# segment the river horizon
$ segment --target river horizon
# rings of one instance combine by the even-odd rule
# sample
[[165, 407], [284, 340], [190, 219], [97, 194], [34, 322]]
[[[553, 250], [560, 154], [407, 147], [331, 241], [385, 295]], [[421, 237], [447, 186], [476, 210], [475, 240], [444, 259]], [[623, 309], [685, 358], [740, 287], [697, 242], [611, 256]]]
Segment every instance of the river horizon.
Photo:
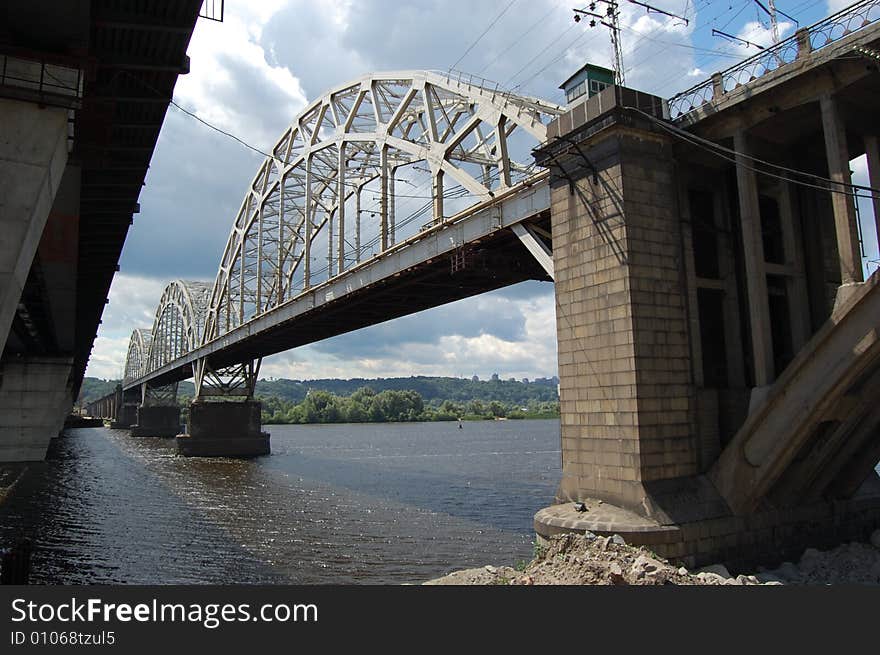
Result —
[[537, 510], [551, 503], [560, 477], [559, 419], [508, 421], [458, 422], [355, 424], [270, 425], [272, 455], [245, 460], [179, 457], [173, 439], [134, 438], [127, 431], [104, 428], [70, 429], [53, 442], [46, 462], [33, 464], [0, 508], [0, 540], [28, 537], [34, 545], [31, 581], [40, 584], [350, 584], [414, 584], [458, 569], [487, 564], [514, 564], [532, 557], [534, 536], [531, 519]]

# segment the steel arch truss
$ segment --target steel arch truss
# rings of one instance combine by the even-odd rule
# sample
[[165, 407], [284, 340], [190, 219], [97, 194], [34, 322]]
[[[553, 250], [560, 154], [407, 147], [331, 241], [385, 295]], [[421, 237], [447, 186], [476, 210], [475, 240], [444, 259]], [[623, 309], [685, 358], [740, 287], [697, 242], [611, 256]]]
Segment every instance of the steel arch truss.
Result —
[[177, 359], [200, 345], [203, 339], [206, 313], [211, 287], [210, 283], [175, 280], [167, 286], [160, 300], [154, 321], [146, 372], [152, 371]]
[[[475, 204], [512, 185], [531, 171], [511, 160], [509, 144], [523, 133], [532, 146], [546, 141], [546, 123], [564, 109], [551, 103], [490, 89], [475, 81], [432, 72], [404, 72], [372, 75], [334, 89], [309, 105], [291, 124], [257, 172], [235, 218], [212, 291], [204, 338], [206, 343], [309, 290], [315, 284], [345, 272], [363, 259], [383, 252], [395, 244], [395, 183], [398, 169], [422, 161], [432, 187], [424, 192], [432, 217], [419, 231], [427, 230], [449, 218], [443, 204], [454, 184], [457, 197], [470, 196]], [[379, 201], [362, 226], [361, 195], [367, 185], [374, 188]], [[371, 238], [370, 249], [365, 248], [365, 234]]]
[[126, 384], [141, 377], [149, 371], [147, 367], [150, 347], [152, 339], [150, 330], [138, 328], [133, 331], [131, 336], [124, 369], [124, 383]]

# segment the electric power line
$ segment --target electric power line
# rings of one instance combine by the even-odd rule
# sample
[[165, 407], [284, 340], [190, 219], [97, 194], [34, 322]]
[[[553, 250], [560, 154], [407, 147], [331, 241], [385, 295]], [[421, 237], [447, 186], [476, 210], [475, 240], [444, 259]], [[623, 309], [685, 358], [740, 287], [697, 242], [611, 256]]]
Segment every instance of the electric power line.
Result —
[[[858, 191], [867, 191], [870, 197], [874, 199], [880, 199], [880, 189], [862, 185], [838, 181], [805, 171], [795, 169], [778, 164], [744, 153], [735, 150], [688, 132], [652, 115], [634, 107], [625, 107], [644, 116], [666, 131], [702, 149], [755, 173], [815, 189], [852, 196], [853, 192], [839, 190], [833, 187], [841, 186]], [[799, 176], [807, 177], [833, 186], [830, 188], [817, 184], [813, 184], [749, 166], [741, 162], [739, 158], [749, 159], [753, 162]]]
[[465, 51], [459, 58], [450, 68], [450, 70], [455, 69], [457, 66], [477, 44], [507, 12], [518, 0], [511, 0], [505, 7], [490, 23], [487, 27], [480, 35]]

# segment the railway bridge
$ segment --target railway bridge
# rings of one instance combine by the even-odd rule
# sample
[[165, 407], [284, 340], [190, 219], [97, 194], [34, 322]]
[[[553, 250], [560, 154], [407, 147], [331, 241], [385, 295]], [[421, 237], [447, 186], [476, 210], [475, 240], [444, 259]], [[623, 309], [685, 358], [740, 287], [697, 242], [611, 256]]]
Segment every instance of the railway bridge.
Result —
[[[177, 438], [183, 454], [258, 454], [270, 451], [252, 392], [262, 356], [526, 279], [553, 279], [555, 286], [561, 405], [562, 476], [555, 504], [536, 513], [535, 530], [543, 537], [571, 529], [622, 534], [627, 540], [691, 563], [779, 558], [804, 546], [862, 537], [880, 524], [880, 482], [874, 468], [880, 455], [880, 341], [880, 282], [876, 274], [865, 280], [857, 194], [868, 195], [880, 217], [880, 157], [876, 117], [880, 111], [880, 1], [855, 4], [668, 100], [614, 85], [565, 107], [505, 92], [476, 78], [425, 71], [373, 75], [333, 89], [305, 109], [282, 135], [246, 190], [213, 282], [172, 281], [164, 294], [151, 329], [135, 329], [113, 417], [143, 434], [172, 434], [179, 420], [174, 384], [193, 376], [196, 390], [186, 434]], [[402, 184], [416, 189], [419, 171], [430, 191], [425, 209], [410, 216], [397, 215]], [[852, 184], [850, 161], [866, 154], [871, 186], [860, 190]], [[378, 203], [364, 210], [363, 193], [374, 193]], [[531, 159], [515, 155], [531, 147]]]

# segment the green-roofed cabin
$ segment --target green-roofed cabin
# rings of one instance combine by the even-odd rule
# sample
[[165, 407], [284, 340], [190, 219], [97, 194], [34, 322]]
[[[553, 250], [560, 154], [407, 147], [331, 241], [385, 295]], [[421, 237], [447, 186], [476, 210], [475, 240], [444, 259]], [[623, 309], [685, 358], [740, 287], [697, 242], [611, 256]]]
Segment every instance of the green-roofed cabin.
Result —
[[583, 96], [591, 97], [597, 94], [607, 87], [614, 84], [614, 71], [588, 63], [566, 80], [559, 88], [565, 91], [568, 105], [572, 103]]

